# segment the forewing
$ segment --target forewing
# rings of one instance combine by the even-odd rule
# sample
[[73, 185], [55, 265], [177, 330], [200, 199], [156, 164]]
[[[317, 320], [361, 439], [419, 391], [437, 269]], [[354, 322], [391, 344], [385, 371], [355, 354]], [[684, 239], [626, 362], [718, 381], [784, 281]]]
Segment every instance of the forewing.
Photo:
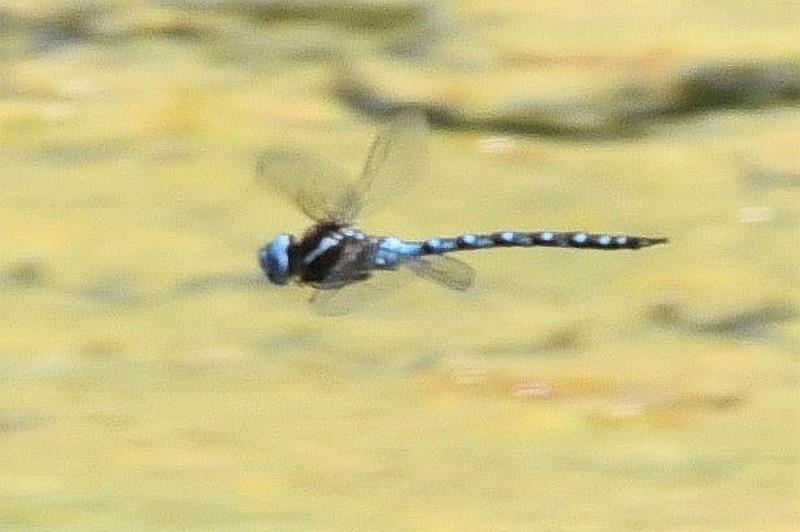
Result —
[[475, 273], [471, 266], [457, 259], [442, 255], [430, 255], [423, 257], [419, 257], [403, 264], [420, 277], [421, 277], [432, 281], [451, 290], [465, 291], [471, 287], [474, 281]]
[[371, 146], [360, 179], [353, 184], [353, 191], [347, 198], [353, 203], [347, 206], [353, 218], [363, 207], [368, 212], [381, 208], [410, 188], [412, 183], [422, 175], [427, 174], [428, 156], [428, 128], [425, 116], [420, 110], [407, 109], [398, 112], [381, 128]]
[[380, 130], [372, 144], [360, 180], [353, 182], [348, 181], [337, 167], [321, 158], [304, 153], [278, 149], [265, 151], [258, 157], [257, 174], [260, 182], [289, 199], [305, 214], [316, 221], [335, 221], [345, 224], [351, 223], [362, 210], [373, 211], [386, 205], [410, 187], [411, 183], [427, 170], [427, 124], [424, 114], [417, 110], [408, 109], [397, 112]]
[[263, 151], [257, 160], [257, 177], [260, 183], [289, 199], [305, 214], [316, 221], [334, 221], [345, 222], [349, 221], [348, 214], [353, 209], [349, 206], [354, 202], [348, 196], [354, 192], [351, 184], [343, 177], [343, 173], [335, 166], [321, 158], [304, 153], [279, 149]]

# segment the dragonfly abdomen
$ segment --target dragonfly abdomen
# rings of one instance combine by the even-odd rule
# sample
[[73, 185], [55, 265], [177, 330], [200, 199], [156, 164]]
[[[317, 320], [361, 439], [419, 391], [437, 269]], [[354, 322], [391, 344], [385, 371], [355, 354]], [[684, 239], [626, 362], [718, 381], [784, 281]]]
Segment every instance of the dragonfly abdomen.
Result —
[[579, 231], [573, 232], [540, 231], [534, 232], [503, 231], [486, 234], [466, 234], [455, 237], [429, 239], [420, 243], [421, 254], [437, 254], [460, 251], [483, 249], [498, 247], [557, 247], [587, 249], [612, 250], [628, 249], [633, 250], [667, 242], [668, 239], [623, 235], [593, 234]]
[[454, 237], [434, 238], [422, 241], [407, 241], [392, 237], [380, 239], [373, 260], [374, 267], [381, 269], [393, 269], [411, 257], [438, 255], [454, 252], [505, 247], [553, 247], [607, 250], [634, 250], [668, 242], [666, 238], [654, 238], [626, 235], [593, 234], [584, 232], [570, 232], [542, 231], [534, 232], [502, 231], [493, 233], [479, 234], [465, 234]]

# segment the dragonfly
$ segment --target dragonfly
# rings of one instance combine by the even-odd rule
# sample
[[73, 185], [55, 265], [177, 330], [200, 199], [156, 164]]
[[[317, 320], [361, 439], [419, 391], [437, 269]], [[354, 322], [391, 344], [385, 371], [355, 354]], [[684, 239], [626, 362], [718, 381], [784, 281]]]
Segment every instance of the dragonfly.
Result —
[[381, 128], [372, 143], [360, 176], [357, 180], [347, 180], [341, 171], [325, 160], [308, 154], [280, 149], [273, 149], [260, 153], [257, 165], [257, 178], [271, 189], [289, 200], [315, 223], [299, 237], [286, 233], [280, 234], [262, 248], [259, 253], [260, 265], [270, 282], [276, 285], [288, 285], [291, 281], [314, 288], [310, 303], [316, 312], [323, 315], [341, 315], [354, 311], [367, 302], [402, 286], [400, 276], [393, 282], [390, 273], [406, 270], [451, 290], [466, 291], [473, 285], [475, 273], [470, 265], [450, 255], [457, 252], [504, 247], [552, 247], [603, 250], [636, 250], [668, 242], [667, 238], [588, 233], [584, 231], [503, 231], [488, 233], [467, 233], [418, 241], [369, 234], [355, 227], [357, 216], [391, 202], [425, 171], [427, 148], [427, 124], [424, 114], [415, 109], [404, 109], [396, 112]]

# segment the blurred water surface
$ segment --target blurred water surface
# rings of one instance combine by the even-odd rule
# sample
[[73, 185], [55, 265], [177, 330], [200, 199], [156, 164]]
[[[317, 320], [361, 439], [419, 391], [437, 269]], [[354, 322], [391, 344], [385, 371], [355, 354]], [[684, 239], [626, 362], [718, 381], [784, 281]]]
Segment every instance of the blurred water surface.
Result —
[[[787, 2], [426, 2], [112, 1], [4, 1], [0, 7], [0, 525], [5, 530], [334, 530], [796, 530], [798, 526], [798, 413], [800, 178], [799, 7]], [[451, 294], [421, 281], [363, 313], [331, 320], [310, 313], [304, 289], [273, 289], [258, 280], [257, 249], [277, 232], [303, 230], [309, 221], [255, 180], [255, 156], [267, 147], [292, 146], [330, 159], [356, 176], [381, 115], [404, 101], [425, 106], [432, 121], [430, 175], [394, 205], [362, 222], [368, 231], [414, 238], [503, 229], [579, 229], [672, 237], [671, 245], [632, 253], [507, 250], [466, 255], [481, 277], [471, 294]]]

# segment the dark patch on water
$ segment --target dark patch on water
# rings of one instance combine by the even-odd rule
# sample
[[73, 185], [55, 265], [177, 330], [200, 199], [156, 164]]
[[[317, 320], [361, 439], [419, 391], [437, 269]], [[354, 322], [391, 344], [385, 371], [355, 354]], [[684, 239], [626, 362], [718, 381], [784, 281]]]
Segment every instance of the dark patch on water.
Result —
[[142, 303], [146, 300], [135, 289], [136, 284], [133, 279], [126, 275], [111, 275], [109, 276], [95, 279], [88, 282], [82, 287], [78, 288], [75, 294], [82, 301], [101, 307], [131, 307]]
[[23, 259], [12, 263], [0, 270], [0, 288], [36, 288], [41, 287], [47, 284], [48, 279], [46, 267], [43, 261], [32, 259]]
[[193, 295], [210, 293], [222, 291], [252, 291], [261, 290], [271, 286], [263, 275], [248, 273], [215, 273], [189, 278], [181, 281], [175, 285], [172, 291], [175, 295]]
[[461, 107], [456, 103], [440, 101], [416, 101], [396, 94], [369, 81], [352, 69], [340, 73], [333, 87], [333, 92], [343, 103], [369, 116], [384, 116], [411, 105], [423, 109], [431, 125], [439, 128], [457, 130], [475, 130], [530, 135], [585, 138], [615, 138], [641, 135], [659, 122], [679, 116], [691, 116], [719, 109], [757, 109], [797, 102], [800, 98], [800, 65], [792, 62], [753, 62], [749, 63], [710, 63], [691, 66], [676, 74], [674, 80], [664, 85], [638, 85], [620, 86], [616, 93], [578, 100], [550, 100], [524, 99], [495, 106], [487, 112], [478, 113]]
[[509, 356], [546, 355], [562, 353], [576, 350], [586, 345], [586, 337], [587, 327], [582, 324], [571, 324], [563, 327], [545, 331], [540, 335], [527, 341], [510, 343], [499, 343], [485, 345], [477, 349], [478, 354], [493, 356]]
[[40, 418], [33, 416], [10, 411], [0, 411], [0, 435], [29, 430], [33, 429], [43, 424], [44, 421]]
[[733, 311], [721, 312], [715, 315], [699, 315], [691, 313], [675, 302], [665, 302], [654, 305], [648, 310], [647, 315], [652, 322], [685, 333], [721, 336], [743, 339], [757, 339], [767, 337], [771, 332], [771, 328], [798, 319], [800, 311], [796, 305], [788, 301], [768, 301], [739, 308]]

